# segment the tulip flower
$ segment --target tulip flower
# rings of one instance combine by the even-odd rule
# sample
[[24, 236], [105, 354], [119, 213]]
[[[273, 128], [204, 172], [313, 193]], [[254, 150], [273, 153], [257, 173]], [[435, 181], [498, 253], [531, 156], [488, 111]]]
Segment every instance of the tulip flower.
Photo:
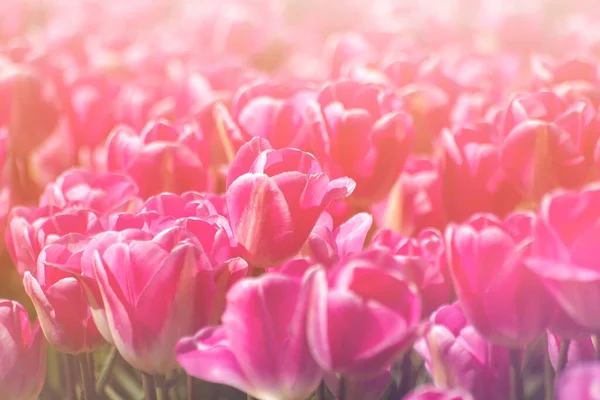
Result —
[[254, 138], [240, 149], [229, 169], [226, 196], [230, 223], [235, 236], [242, 250], [242, 255], [253, 267], [268, 267], [278, 265], [299, 252], [326, 206], [334, 200], [346, 198], [354, 191], [355, 184], [350, 178], [340, 178], [332, 180], [322, 171], [318, 162], [312, 155], [295, 149], [272, 150], [266, 139]]
[[202, 190], [208, 188], [207, 166], [208, 162], [207, 155], [203, 154], [207, 149], [200, 134], [192, 126], [187, 126], [180, 130], [164, 121], [150, 121], [139, 136], [132, 130], [126, 127], [116, 127], [107, 140], [107, 163], [109, 171], [120, 172], [129, 175], [138, 185], [141, 197], [146, 198], [164, 191], [180, 193], [192, 190]]
[[545, 331], [553, 315], [553, 310], [548, 308], [548, 296], [539, 278], [526, 267], [525, 262], [531, 251], [531, 238], [523, 239], [514, 225], [505, 223], [491, 215], [483, 214], [474, 216], [464, 224], [450, 226], [446, 233], [447, 248], [449, 264], [456, 293], [469, 320], [482, 336], [497, 344], [517, 349], [532, 343]]
[[511, 212], [521, 200], [521, 196], [516, 187], [509, 181], [500, 164], [500, 150], [494, 138], [497, 133], [492, 125], [485, 124], [480, 124], [471, 127], [459, 129], [452, 133], [446, 130], [441, 133], [441, 144], [445, 154], [442, 172], [442, 190], [444, 213], [449, 221], [461, 222], [478, 212], [491, 212], [501, 217]]
[[31, 325], [27, 312], [19, 303], [3, 299], [0, 303], [0, 335], [3, 339], [0, 343], [0, 358], [3, 362], [3, 367], [0, 373], [0, 391], [4, 400], [37, 400], [44, 384], [46, 376], [46, 344], [38, 322]]
[[0, 100], [0, 126], [8, 127], [12, 151], [16, 155], [20, 157], [26, 157], [41, 144], [52, 132], [57, 124], [59, 115], [55, 100], [48, 95], [47, 83], [43, 76], [30, 68], [14, 64], [0, 59]]
[[311, 289], [309, 299], [308, 338], [312, 354], [323, 370], [347, 377], [349, 379], [367, 378], [385, 370], [409, 348], [420, 332], [421, 304], [417, 289], [400, 274], [396, 270], [394, 257], [382, 250], [372, 250], [349, 257], [333, 267], [328, 278], [325, 270], [317, 269], [307, 277]]
[[555, 125], [546, 122], [533, 120], [522, 123], [512, 129], [502, 144], [500, 160], [504, 171], [508, 177], [525, 195], [527, 199], [538, 200], [546, 193], [558, 187], [572, 188], [581, 185], [587, 180], [589, 167], [584, 157], [578, 150], [571, 134]]
[[233, 101], [233, 107], [234, 117], [241, 131], [242, 143], [238, 143], [237, 148], [253, 137], [261, 137], [266, 139], [277, 149], [286, 147], [305, 148], [307, 139], [304, 128], [304, 111], [310, 101], [315, 101], [318, 93], [307, 88], [296, 88], [273, 84], [266, 82], [240, 88]]
[[462, 388], [472, 394], [474, 400], [499, 400], [508, 398], [509, 378], [509, 357], [508, 350], [500, 346], [487, 342], [468, 321], [458, 302], [440, 307], [431, 317], [431, 325], [427, 334], [415, 344], [415, 350], [423, 357], [426, 367], [433, 379], [433, 383], [438, 387], [456, 389]]
[[378, 226], [395, 230], [408, 234], [418, 234], [422, 229], [433, 228], [441, 229], [445, 224], [445, 219], [442, 195], [442, 184], [439, 163], [430, 159], [409, 157], [399, 180], [390, 192], [386, 200], [372, 207], [372, 211], [377, 222]]
[[25, 289], [35, 308], [39, 319], [41, 328], [49, 343], [61, 352], [75, 354], [92, 351], [104, 342], [93, 320], [85, 292], [79, 281], [63, 269], [72, 269], [77, 270], [80, 266], [80, 259], [84, 249], [89, 240], [86, 236], [79, 234], [68, 234], [44, 248], [38, 259], [37, 270], [34, 275], [26, 270], [23, 281]]
[[397, 265], [398, 269], [405, 277], [416, 285], [421, 295], [423, 316], [429, 315], [440, 306], [448, 302], [451, 292], [451, 283], [445, 260], [445, 250], [442, 236], [437, 230], [424, 230], [417, 238], [408, 238], [389, 230], [382, 230], [376, 234], [369, 247], [389, 249], [398, 261]]
[[572, 399], [591, 400], [597, 397], [597, 385], [600, 374], [600, 362], [595, 362], [583, 363], [571, 367], [558, 377], [555, 388], [555, 398], [558, 400], [568, 400]]
[[334, 264], [343, 258], [362, 251], [365, 242], [373, 221], [372, 216], [366, 213], [358, 213], [333, 230], [333, 218], [325, 211], [320, 217], [315, 226], [308, 239], [306, 253], [310, 257], [320, 264], [326, 265], [330, 265]]
[[403, 400], [478, 400], [467, 392], [458, 389], [448, 390], [430, 387], [423, 387], [412, 392], [403, 398]]
[[79, 233], [83, 234], [97, 232], [100, 228], [97, 218], [94, 213], [86, 210], [75, 210], [67, 209], [62, 211], [52, 206], [44, 206], [39, 208], [33, 207], [17, 207], [13, 208], [10, 215], [6, 232], [6, 245], [18, 271], [22, 275], [27, 271], [34, 272], [36, 268], [37, 257], [45, 245], [49, 244], [65, 234], [72, 233]]
[[96, 175], [86, 170], [80, 169], [71, 169], [59, 176], [54, 183], [48, 184], [40, 199], [40, 206], [52, 206], [60, 208], [72, 207], [88, 209], [101, 214], [119, 211], [137, 211], [141, 205], [141, 201], [137, 196], [138, 190], [136, 184], [127, 176], [114, 173], [108, 173]]
[[227, 302], [221, 325], [202, 329], [195, 336], [183, 338], [176, 347], [177, 360], [187, 373], [203, 380], [232, 386], [262, 400], [305, 399], [313, 393], [322, 379], [322, 372], [313, 359], [309, 350], [306, 331], [308, 299], [308, 287], [299, 279], [274, 273], [257, 278], [243, 280], [232, 287], [227, 294]]
[[152, 241], [117, 244], [108, 247], [102, 254], [95, 252], [93, 258], [93, 270], [104, 308], [107, 326], [114, 345], [126, 361], [136, 368], [149, 374], [166, 374], [176, 367], [174, 353], [175, 345], [182, 336], [189, 335], [210, 322], [213, 302], [216, 289], [212, 272], [203, 263], [203, 252], [191, 242], [176, 244], [172, 249], [161, 247], [159, 237]]
[[354, 201], [367, 205], [383, 199], [398, 177], [410, 152], [414, 133], [412, 118], [399, 105], [401, 101], [391, 93], [372, 85], [364, 85], [350, 81], [339, 81], [329, 85], [318, 95], [317, 103], [306, 109], [311, 139], [311, 147], [319, 160], [323, 160], [324, 166], [332, 176], [348, 176], [357, 182], [357, 188], [353, 196]]
[[527, 261], [527, 265], [542, 281], [549, 292], [564, 312], [576, 323], [594, 333], [600, 329], [600, 315], [594, 304], [600, 296], [600, 272], [597, 267], [596, 258], [596, 242], [600, 239], [595, 233], [598, 229], [598, 211], [600, 207], [600, 189], [596, 186], [587, 188], [580, 192], [562, 191], [544, 197], [540, 206], [539, 215], [533, 231], [533, 245], [531, 256]]

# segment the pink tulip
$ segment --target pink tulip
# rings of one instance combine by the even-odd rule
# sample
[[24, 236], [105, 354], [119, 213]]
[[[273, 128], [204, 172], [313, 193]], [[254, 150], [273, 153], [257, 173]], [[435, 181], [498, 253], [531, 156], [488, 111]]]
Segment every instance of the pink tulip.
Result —
[[568, 369], [557, 378], [555, 389], [555, 398], [558, 400], [569, 400], [573, 399], [590, 400], [597, 398], [597, 390], [598, 378], [600, 375], [600, 362], [596, 361], [576, 365]]
[[536, 200], [540, 198], [546, 193], [558, 187], [565, 187], [570, 188], [579, 186], [587, 180], [589, 167], [584, 157], [578, 150], [570, 133], [551, 123], [533, 120], [522, 123], [513, 128], [504, 140], [501, 150], [500, 162], [509, 179], [523, 192], [526, 198]]
[[[567, 368], [574, 365], [581, 363], [595, 360], [595, 347], [591, 337], [587, 336], [579, 339], [574, 339], [570, 340], [567, 354], [566, 363]], [[555, 370], [557, 369], [561, 343], [561, 338], [558, 336], [548, 332], [548, 345], [547, 349], [550, 360]]]
[[342, 178], [331, 180], [323, 173], [317, 160], [310, 154], [294, 149], [272, 150], [266, 139], [254, 138], [240, 149], [229, 169], [226, 196], [231, 226], [242, 251], [242, 256], [254, 267], [267, 267], [277, 265], [298, 253], [314, 227], [320, 215], [331, 201], [344, 198], [351, 194], [356, 184], [350, 178]]
[[438, 162], [425, 158], [419, 158], [409, 157], [399, 180], [397, 189], [393, 188], [386, 200], [372, 208], [378, 226], [401, 231], [407, 234], [417, 234], [425, 228], [434, 228], [441, 229], [445, 223], [442, 194], [442, 184], [440, 170]]
[[521, 196], [516, 188], [507, 178], [500, 165], [500, 150], [494, 138], [498, 134], [493, 126], [486, 124], [480, 124], [475, 126], [457, 130], [453, 133], [446, 131], [442, 132], [441, 141], [445, 154], [442, 172], [442, 185], [444, 208], [444, 212], [449, 221], [461, 222], [478, 212], [492, 212], [501, 217], [512, 211], [521, 200]]
[[306, 254], [316, 262], [325, 265], [330, 265], [334, 264], [343, 258], [362, 251], [365, 242], [373, 221], [371, 215], [364, 213], [358, 213], [333, 230], [333, 221], [331, 216], [325, 211], [320, 217], [309, 237], [307, 243]]
[[[523, 238], [518, 225], [515, 229], [514, 220], [508, 223], [503, 222], [491, 215], [485, 214], [475, 216], [462, 225], [451, 225], [446, 232], [448, 259], [456, 293], [469, 320], [482, 336], [491, 341], [512, 348], [519, 348], [532, 343], [545, 331], [553, 315], [553, 310], [548, 308], [548, 297], [540, 279], [525, 266], [525, 260], [531, 253], [531, 239], [527, 237]], [[526, 214], [524, 218], [534, 218]]]
[[192, 242], [175, 243], [172, 248], [161, 246], [161, 239], [165, 238], [166, 232], [151, 241], [111, 245], [102, 254], [95, 252], [93, 258], [93, 269], [104, 308], [108, 328], [114, 345], [126, 361], [136, 368], [150, 374], [166, 374], [176, 367], [174, 353], [175, 345], [182, 336], [189, 335], [210, 322], [216, 287], [211, 269], [203, 259], [204, 253]]
[[[304, 128], [304, 112], [309, 102], [317, 99], [316, 91], [301, 87], [297, 88], [265, 82], [242, 87], [235, 96], [233, 100], [233, 109], [234, 117], [241, 131], [241, 137], [245, 142], [253, 137], [261, 137], [266, 139], [277, 149], [286, 147], [305, 148], [307, 139]], [[241, 146], [243, 142], [238, 144], [237, 149]]]
[[369, 205], [384, 198], [400, 174], [411, 149], [414, 133], [412, 118], [401, 108], [399, 99], [392, 94], [374, 85], [368, 85], [350, 81], [339, 81], [327, 85], [320, 93], [317, 100], [318, 104], [314, 104], [307, 110], [312, 149], [319, 160], [323, 160], [324, 166], [332, 176], [348, 176], [358, 183], [353, 196], [354, 201]]
[[509, 378], [509, 357], [508, 350], [500, 346], [488, 343], [469, 323], [458, 302], [451, 305], [444, 305], [431, 316], [431, 326], [426, 336], [415, 344], [416, 351], [423, 357], [426, 367], [433, 379], [435, 386], [456, 389], [461, 388], [466, 390], [472, 394], [474, 400], [499, 400], [508, 398]]
[[100, 227], [96, 215], [86, 210], [75, 210], [67, 209], [62, 211], [52, 206], [44, 206], [39, 208], [17, 207], [13, 208], [10, 215], [6, 232], [6, 245], [13, 261], [21, 276], [27, 271], [34, 272], [36, 268], [37, 257], [45, 245], [49, 244], [65, 234], [72, 233], [79, 233], [84, 234], [92, 232], [97, 232]]
[[307, 279], [311, 289], [309, 301], [308, 338], [313, 356], [324, 371], [331, 372], [352, 378], [370, 377], [386, 369], [410, 347], [420, 331], [421, 303], [416, 288], [396, 271], [395, 260], [390, 254], [383, 251], [370, 251], [349, 257], [333, 267], [328, 278], [325, 270], [319, 269], [312, 272]]
[[257, 398], [266, 400], [285, 399], [303, 399], [309, 397], [317, 387], [322, 378], [322, 372], [310, 354], [306, 334], [308, 295], [308, 288], [299, 279], [274, 273], [265, 275], [257, 279], [245, 279], [231, 288], [227, 295], [227, 303], [221, 326], [203, 328], [195, 336], [182, 339], [176, 348], [177, 360], [187, 373], [206, 381], [229, 385], [244, 391]]
[[467, 392], [457, 389], [448, 390], [430, 387], [422, 387], [412, 392], [403, 398], [403, 400], [478, 400]]
[[562, 191], [545, 197], [540, 206], [539, 215], [534, 228], [532, 253], [527, 262], [528, 267], [541, 279], [547, 289], [565, 313], [578, 324], [594, 333], [600, 329], [600, 315], [594, 304], [600, 296], [600, 271], [595, 260], [596, 244], [598, 237], [595, 233], [598, 228], [598, 210], [600, 210], [600, 189], [596, 187], [589, 187], [580, 192]]
[[0, 60], [0, 125], [8, 128], [12, 152], [16, 155], [21, 157], [29, 155], [36, 148], [51, 134], [58, 122], [58, 111], [54, 99], [48, 95], [47, 84], [42, 76], [30, 68], [10, 63], [5, 60]]
[[388, 230], [382, 230], [376, 234], [370, 246], [376, 248], [382, 248], [389, 249], [398, 261], [397, 266], [399, 271], [419, 289], [421, 296], [423, 317], [429, 315], [439, 307], [449, 301], [451, 293], [451, 283], [446, 263], [443, 239], [440, 233], [435, 230], [424, 230], [417, 238], [408, 238], [398, 233]]
[[0, 343], [0, 358], [3, 362], [3, 367], [0, 373], [0, 391], [4, 400], [33, 400], [37, 399], [44, 385], [46, 376], [46, 344], [38, 322], [31, 326], [26, 310], [17, 302], [2, 299], [0, 303], [0, 335], [3, 339]]
[[47, 185], [45, 190], [40, 199], [40, 206], [54, 206], [59, 208], [72, 207], [88, 209], [103, 215], [110, 212], [125, 211], [137, 211], [141, 205], [141, 201], [137, 196], [138, 190], [136, 184], [127, 176], [113, 173], [95, 174], [83, 169], [71, 169], [59, 176], [54, 183]]
[[119, 172], [129, 175], [138, 185], [141, 197], [146, 198], [164, 191], [180, 193], [192, 190], [205, 190], [208, 186], [208, 178], [207, 174], [208, 160], [207, 155], [203, 154], [207, 149], [199, 132], [190, 126], [179, 129], [163, 121], [150, 121], [139, 136], [132, 130], [126, 127], [118, 127], [111, 134], [107, 140], [107, 164], [110, 171]]
[[[91, 311], [83, 288], [76, 278], [56, 267], [71, 268], [76, 269], [80, 268], [80, 259], [88, 240], [83, 234], [68, 234], [44, 248], [38, 259], [37, 270], [33, 276], [29, 271], [25, 271], [24, 280], [25, 290], [32, 301], [39, 319], [42, 330], [48, 341], [51, 345], [61, 352], [75, 354], [92, 351], [104, 342], [92, 318]], [[69, 267], [63, 266], [69, 263]]]

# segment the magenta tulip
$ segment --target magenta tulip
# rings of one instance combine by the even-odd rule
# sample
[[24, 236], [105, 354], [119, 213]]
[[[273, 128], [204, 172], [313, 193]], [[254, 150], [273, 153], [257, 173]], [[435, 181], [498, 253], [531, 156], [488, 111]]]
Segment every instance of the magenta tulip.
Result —
[[44, 384], [46, 376], [46, 358], [47, 346], [38, 322], [31, 325], [27, 312], [19, 303], [3, 299], [0, 303], [0, 336], [2, 340], [0, 344], [0, 357], [3, 367], [0, 373], [0, 391], [4, 400], [37, 400]]
[[203, 380], [232, 386], [262, 400], [305, 399], [314, 392], [322, 378], [322, 372], [311, 356], [306, 334], [308, 296], [308, 288], [299, 279], [274, 273], [257, 278], [243, 280], [231, 288], [227, 295], [227, 304], [222, 319], [222, 325], [202, 329], [195, 336], [182, 339], [176, 347], [177, 360], [187, 373]]
[[307, 279], [311, 288], [309, 301], [308, 338], [313, 356], [324, 371], [331, 372], [352, 378], [367, 378], [385, 370], [409, 348], [420, 332], [421, 304], [417, 289], [398, 272], [395, 266], [396, 261], [392, 255], [382, 250], [371, 250], [347, 258], [332, 268], [329, 278], [325, 269], [318, 269], [312, 272]]
[[[553, 309], [548, 307], [548, 296], [539, 278], [525, 266], [525, 261], [531, 250], [531, 239], [527, 237], [523, 238], [518, 225], [512, 219], [508, 224], [491, 215], [483, 214], [474, 216], [464, 224], [450, 226], [446, 232], [448, 259], [456, 293], [469, 320], [482, 336], [491, 341], [512, 348], [520, 348], [532, 343], [545, 331], [553, 315]], [[526, 215], [522, 218], [534, 218]]]
[[458, 302], [450, 305], [443, 306], [430, 317], [431, 325], [427, 334], [415, 344], [416, 351], [423, 357], [426, 367], [433, 379], [433, 383], [438, 387], [457, 388], [462, 388], [472, 393], [475, 400], [499, 400], [507, 398], [509, 386], [509, 351], [501, 346], [487, 342], [468, 321]]
[[107, 164], [110, 171], [119, 172], [129, 175], [138, 185], [141, 196], [145, 198], [166, 191], [180, 193], [192, 190], [205, 190], [209, 185], [207, 173], [208, 162], [206, 144], [197, 129], [191, 126], [185, 126], [181, 129], [160, 120], [150, 122], [142, 131], [139, 136], [130, 128], [122, 127], [115, 128], [107, 140]]
[[442, 131], [441, 142], [445, 154], [442, 172], [442, 184], [444, 211], [448, 221], [461, 222], [478, 212], [491, 212], [501, 217], [512, 211], [521, 200], [521, 196], [516, 187], [509, 181], [500, 164], [500, 150], [495, 138], [499, 134], [493, 126], [486, 124], [480, 124], [475, 126], [459, 129], [452, 133], [446, 130]]
[[71, 169], [59, 176], [54, 183], [47, 185], [45, 190], [40, 199], [40, 206], [54, 206], [60, 208], [70, 207], [88, 209], [100, 214], [122, 211], [135, 212], [141, 207], [141, 201], [137, 196], [138, 190], [136, 184], [127, 176], [115, 173], [95, 174], [89, 171], [81, 169]]
[[408, 238], [396, 232], [388, 230], [382, 230], [374, 237], [370, 247], [389, 249], [397, 260], [396, 267], [405, 277], [416, 285], [421, 295], [423, 316], [428, 316], [439, 307], [449, 301], [451, 293], [451, 281], [447, 270], [445, 250], [442, 236], [437, 230], [424, 230], [417, 238]]
[[596, 233], [599, 229], [598, 218], [600, 207], [600, 189], [596, 187], [589, 187], [580, 192], [562, 191], [545, 197], [540, 206], [539, 215], [534, 228], [532, 253], [526, 264], [541, 279], [547, 289], [565, 313], [578, 324], [593, 333], [600, 331], [600, 313], [595, 305], [600, 296], [600, 270], [596, 261], [596, 251], [600, 238]]
[[254, 138], [241, 148], [229, 169], [226, 196], [231, 226], [242, 251], [242, 255], [253, 267], [268, 267], [278, 265], [299, 252], [326, 206], [336, 199], [342, 199], [350, 195], [356, 185], [350, 178], [342, 178], [331, 180], [323, 173], [317, 160], [310, 154], [294, 149], [272, 150], [266, 139]]
[[558, 378], [556, 382], [555, 393], [556, 400], [569, 400], [573, 399], [588, 400], [593, 400], [598, 398], [598, 380], [600, 376], [600, 361], [578, 364], [568, 369], [562, 374]]
[[424, 387], [416, 390], [412, 392], [403, 398], [403, 400], [478, 400], [467, 392], [457, 389], [448, 390], [430, 387]]
[[69, 273], [56, 267], [77, 271], [80, 267], [80, 260], [84, 249], [90, 239], [80, 234], [68, 234], [44, 248], [38, 259], [37, 271], [33, 274], [26, 270], [24, 277], [24, 287], [36, 310], [42, 330], [49, 343], [58, 350], [65, 353], [78, 354], [84, 352], [91, 352], [104, 342], [93, 320], [85, 292], [80, 282]]
[[60, 210], [51, 206], [37, 207], [17, 207], [13, 208], [9, 217], [8, 226], [6, 230], [6, 242], [8, 250], [18, 271], [22, 275], [27, 271], [34, 272], [36, 268], [37, 257], [45, 245], [49, 244], [64, 235], [70, 233], [79, 233], [83, 234], [96, 232], [101, 228], [95, 214], [86, 210], [74, 210], [70, 209]]
[[330, 214], [324, 212], [317, 222], [307, 241], [306, 255], [316, 262], [325, 265], [330, 265], [334, 264], [343, 258], [362, 251], [365, 242], [373, 221], [372, 216], [366, 213], [358, 213], [333, 230], [333, 220]]
[[211, 321], [212, 306], [216, 289], [212, 271], [203, 259], [204, 253], [191, 242], [175, 243], [172, 248], [160, 242], [169, 234], [165, 233], [150, 241], [135, 241], [128, 244], [119, 243], [109, 246], [102, 254], [95, 252], [93, 258], [93, 270], [102, 301], [110, 337], [116, 348], [126, 361], [136, 368], [150, 374], [166, 374], [176, 367], [174, 353], [175, 345], [180, 337], [191, 334]]
[[311, 147], [328, 172], [333, 176], [348, 176], [358, 183], [352, 199], [364, 205], [369, 205], [384, 198], [400, 175], [411, 149], [414, 133], [413, 121], [409, 114], [402, 109], [400, 100], [392, 94], [374, 85], [365, 85], [350, 81], [339, 81], [327, 85], [321, 92], [317, 100], [318, 104], [314, 104], [307, 110], [310, 127]]

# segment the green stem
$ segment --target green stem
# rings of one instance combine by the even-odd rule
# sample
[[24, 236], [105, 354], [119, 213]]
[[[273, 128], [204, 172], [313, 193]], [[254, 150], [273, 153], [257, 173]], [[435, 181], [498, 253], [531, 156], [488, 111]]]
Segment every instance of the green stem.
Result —
[[[544, 386], [545, 400], [553, 400], [554, 375], [554, 371], [547, 349], [546, 351], [544, 362]], [[552, 340], [548, 335], [546, 340]]]
[[399, 390], [400, 395], [404, 396], [409, 393], [412, 388], [412, 383], [413, 377], [412, 370], [413, 366], [412, 365], [411, 352], [410, 350], [402, 357], [401, 368], [401, 378]]
[[65, 382], [67, 390], [67, 400], [77, 400], [76, 387], [76, 378], [77, 376], [74, 363], [74, 356], [67, 354], [63, 354], [61, 358], [63, 359], [63, 366], [65, 374]]
[[346, 383], [346, 379], [344, 376], [340, 376], [339, 383], [339, 388], [338, 393], [337, 400], [346, 400], [346, 391], [347, 387]]
[[187, 375], [186, 383], [187, 385], [187, 399], [190, 400], [194, 400], [195, 396], [195, 380], [193, 376]]
[[94, 390], [95, 393], [96, 379], [96, 372], [95, 365], [94, 356], [93, 352], [89, 352], [87, 353], [86, 354], [86, 358], [88, 366], [90, 377], [91, 386]]
[[556, 372], [559, 373], [564, 369], [568, 361], [568, 353], [571, 341], [568, 339], [561, 339], [560, 341], [558, 361], [557, 360]]
[[321, 382], [318, 387], [317, 390], [315, 397], [315, 400], [326, 400], [326, 389], [324, 381], [321, 381]]
[[168, 393], [168, 389], [166, 385], [165, 377], [161, 375], [154, 376], [156, 389], [157, 396], [157, 400], [168, 400], [169, 398]]
[[83, 394], [85, 400], [95, 400], [95, 388], [91, 379], [91, 374], [87, 356], [86, 354], [82, 354], [76, 358], [78, 358], [81, 374]]
[[521, 366], [521, 349], [509, 349], [510, 361], [510, 374], [511, 400], [524, 400], [524, 395], [522, 375]]
[[144, 372], [142, 372], [142, 381], [144, 392], [144, 400], [157, 400], [156, 391], [155, 381], [153, 376]]
[[99, 376], [96, 382], [96, 392], [101, 395], [103, 394], [107, 383], [111, 375], [114, 366], [118, 358], [118, 354], [117, 349], [113, 347], [107, 357], [102, 368]]

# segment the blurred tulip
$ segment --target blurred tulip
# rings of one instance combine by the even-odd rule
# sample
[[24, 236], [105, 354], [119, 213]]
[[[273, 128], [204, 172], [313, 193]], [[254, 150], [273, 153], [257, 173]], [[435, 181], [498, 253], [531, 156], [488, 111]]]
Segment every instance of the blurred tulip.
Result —
[[0, 335], [3, 339], [0, 343], [0, 357], [4, 366], [0, 375], [0, 391], [4, 400], [36, 400], [42, 390], [46, 376], [46, 344], [38, 322], [31, 325], [27, 312], [19, 303], [3, 299], [0, 303]]
[[388, 230], [382, 230], [375, 235], [370, 247], [389, 249], [398, 261], [397, 268], [407, 279], [415, 284], [421, 294], [422, 308], [422, 316], [428, 316], [439, 307], [449, 301], [451, 293], [451, 283], [446, 262], [445, 248], [441, 234], [435, 230], [423, 230], [418, 237], [414, 238], [405, 237], [399, 233]]
[[316, 262], [325, 265], [330, 265], [334, 264], [343, 258], [362, 251], [365, 242], [373, 221], [372, 216], [366, 213], [358, 213], [333, 230], [333, 221], [330, 215], [325, 211], [319, 218], [313, 230], [309, 236], [306, 247], [305, 253]]
[[578, 150], [569, 133], [553, 124], [540, 121], [529, 121], [520, 124], [510, 131], [502, 145], [500, 159], [503, 169], [509, 178], [524, 194], [527, 199], [538, 200], [546, 193], [558, 187], [574, 188], [587, 181], [589, 168], [584, 157]]
[[344, 198], [351, 194], [356, 184], [350, 178], [341, 178], [332, 180], [322, 171], [318, 162], [311, 154], [294, 149], [272, 150], [268, 142], [260, 138], [254, 138], [241, 148], [229, 169], [226, 196], [231, 226], [238, 242], [242, 249], [242, 255], [253, 267], [269, 267], [277, 265], [299, 252], [324, 209], [331, 201]]
[[[573, 339], [569, 341], [566, 359], [566, 364], [567, 368], [580, 363], [595, 360], [595, 347], [591, 337], [587, 336], [580, 339]], [[555, 370], [557, 370], [560, 351], [561, 351], [561, 337], [548, 332], [548, 345], [547, 349], [550, 360]]]
[[455, 389], [451, 390], [440, 389], [436, 388], [425, 387], [418, 389], [404, 397], [403, 400], [478, 400], [467, 392], [460, 390]]
[[24, 276], [24, 284], [25, 290], [32, 301], [39, 319], [42, 330], [48, 341], [52, 346], [61, 352], [75, 354], [92, 351], [104, 342], [93, 320], [84, 290], [80, 283], [68, 273], [55, 267], [69, 264], [69, 268], [80, 269], [80, 259], [84, 248], [87, 244], [89, 239], [83, 235], [74, 233], [66, 235], [44, 248], [38, 259], [37, 270], [33, 276], [28, 270]]
[[594, 304], [600, 297], [600, 272], [597, 267], [595, 254], [597, 242], [600, 238], [596, 233], [600, 226], [598, 222], [598, 210], [600, 210], [600, 190], [596, 187], [589, 187], [580, 192], [562, 191], [546, 196], [542, 201], [533, 234], [533, 245], [531, 256], [527, 261], [527, 265], [542, 281], [563, 311], [578, 324], [595, 334], [600, 328], [600, 316]]
[[312, 148], [316, 156], [332, 176], [348, 176], [357, 182], [357, 188], [352, 197], [354, 201], [367, 206], [384, 198], [400, 174], [411, 149], [414, 133], [414, 128], [411, 116], [402, 109], [400, 99], [390, 92], [373, 85], [361, 84], [350, 81], [339, 81], [327, 85], [320, 93], [317, 100], [318, 104], [313, 104], [307, 111]]
[[509, 380], [509, 355], [508, 350], [500, 346], [489, 343], [469, 324], [458, 302], [450, 305], [441, 306], [431, 317], [431, 326], [427, 334], [415, 344], [415, 349], [424, 358], [426, 367], [433, 379], [433, 383], [438, 387], [455, 389], [460, 388], [464, 389], [472, 394], [474, 400], [499, 400], [508, 398]]
[[192, 190], [206, 190], [209, 184], [207, 172], [208, 162], [207, 156], [201, 153], [208, 151], [199, 133], [193, 127], [186, 127], [180, 130], [164, 121], [150, 121], [139, 136], [128, 127], [118, 127], [111, 134], [107, 140], [107, 163], [109, 171], [120, 172], [130, 176], [138, 185], [141, 197], [145, 198], [166, 191], [181, 193]]
[[124, 211], [134, 212], [141, 207], [141, 201], [137, 196], [138, 190], [136, 184], [127, 176], [115, 173], [95, 174], [89, 171], [81, 169], [72, 169], [65, 172], [53, 183], [47, 185], [45, 190], [40, 199], [40, 206], [52, 206], [60, 208], [72, 207], [92, 210], [101, 215], [111, 212]]
[[349, 379], [368, 378], [385, 370], [409, 348], [420, 332], [421, 302], [416, 288], [395, 270], [395, 259], [387, 252], [380, 250], [374, 250], [350, 256], [332, 268], [329, 279], [324, 269], [317, 269], [307, 277], [310, 286], [308, 330], [308, 338], [312, 354], [323, 370], [344, 376]]
[[390, 192], [386, 200], [371, 207], [378, 226], [395, 230], [408, 234], [418, 234], [422, 229], [433, 228], [441, 229], [445, 223], [442, 194], [442, 186], [440, 168], [438, 162], [425, 158], [419, 158], [409, 157], [399, 180]]
[[205, 381], [229, 385], [244, 391], [257, 398], [266, 400], [307, 398], [314, 392], [322, 378], [322, 372], [310, 354], [306, 335], [307, 313], [307, 287], [298, 279], [275, 273], [252, 279], [246, 279], [233, 286], [227, 295], [227, 303], [221, 326], [203, 328], [195, 336], [182, 339], [176, 348], [177, 360], [187, 373]]
[[449, 221], [461, 222], [478, 212], [491, 212], [501, 217], [512, 211], [521, 200], [521, 196], [516, 188], [507, 178], [500, 165], [500, 148], [494, 143], [495, 127], [485, 124], [481, 124], [473, 127], [461, 129], [451, 133], [447, 131], [442, 132], [441, 140], [445, 155], [442, 167], [442, 184], [444, 211]]
[[590, 400], [597, 398], [597, 390], [598, 378], [600, 375], [600, 362], [592, 362], [579, 364], [568, 369], [557, 378], [555, 390], [555, 398], [558, 400], [569, 400], [573, 399]]
[[[545, 331], [553, 315], [553, 310], [548, 308], [548, 296], [539, 278], [524, 265], [531, 252], [531, 238], [523, 237], [513, 225], [501, 221], [492, 215], [485, 214], [475, 216], [462, 225], [451, 225], [446, 232], [448, 259], [456, 293], [468, 319], [483, 337], [497, 344], [516, 349], [529, 345]], [[524, 218], [534, 218], [529, 214], [524, 214]]]

